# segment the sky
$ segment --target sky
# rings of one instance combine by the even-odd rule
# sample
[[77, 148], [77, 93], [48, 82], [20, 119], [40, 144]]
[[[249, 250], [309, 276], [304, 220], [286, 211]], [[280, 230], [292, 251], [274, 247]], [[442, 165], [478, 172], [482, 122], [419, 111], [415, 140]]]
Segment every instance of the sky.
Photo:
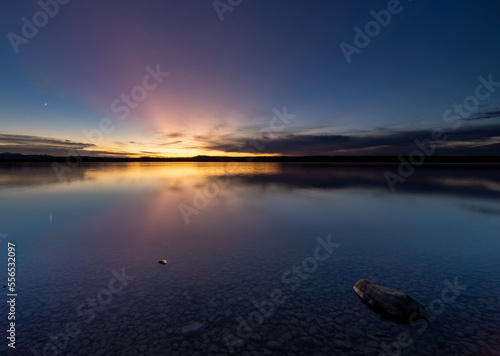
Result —
[[15, 1], [0, 0], [0, 126], [0, 152], [31, 154], [102, 156], [155, 156], [184, 157], [200, 155], [408, 155], [417, 148], [439, 155], [500, 155], [500, 2], [488, 0], [467, 1], [393, 0], [385, 1], [195, 0], [67, 0]]

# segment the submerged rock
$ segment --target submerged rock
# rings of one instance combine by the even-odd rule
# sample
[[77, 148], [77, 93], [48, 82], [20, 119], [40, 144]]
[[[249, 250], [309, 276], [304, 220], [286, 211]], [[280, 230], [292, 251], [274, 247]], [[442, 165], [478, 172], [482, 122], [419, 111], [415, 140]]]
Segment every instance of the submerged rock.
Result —
[[309, 347], [314, 347], [315, 345], [315, 341], [313, 337], [309, 337], [309, 336], [307, 337], [303, 337], [300, 339], [300, 343], [304, 346]]
[[160, 260], [157, 262], [163, 265], [166, 265], [167, 263], [167, 261], [165, 260]]
[[277, 341], [270, 341], [266, 344], [266, 348], [270, 350], [281, 350], [283, 347], [282, 343]]
[[365, 305], [382, 317], [390, 321], [401, 324], [406, 324], [418, 322], [426, 320], [429, 316], [423, 306], [406, 294], [402, 292], [380, 285], [367, 279], [360, 279], [355, 285], [353, 289]]
[[205, 326], [203, 323], [196, 322], [182, 328], [181, 332], [184, 337], [192, 337], [197, 336], [203, 333]]

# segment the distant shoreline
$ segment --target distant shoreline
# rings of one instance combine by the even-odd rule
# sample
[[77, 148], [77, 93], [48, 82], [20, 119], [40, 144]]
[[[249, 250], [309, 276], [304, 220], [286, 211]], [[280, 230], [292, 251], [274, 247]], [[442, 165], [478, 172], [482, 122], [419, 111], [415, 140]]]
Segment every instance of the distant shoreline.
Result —
[[[286, 163], [333, 163], [337, 165], [342, 165], [383, 166], [387, 165], [391, 166], [400, 164], [401, 160], [396, 156], [259, 156], [237, 157], [218, 156], [170, 157], [142, 157], [138, 158], [122, 157], [102, 157], [80, 156], [77, 161], [82, 163], [91, 162], [101, 162], [105, 163], [120, 162], [216, 162], [243, 162], [254, 163], [263, 162]], [[495, 166], [500, 165], [500, 156], [430, 156], [425, 159], [423, 166], [445, 165], [446, 166], [471, 166], [475, 167], [484, 166]], [[45, 155], [26, 155], [18, 154], [4, 153], [0, 155], [0, 163], [22, 162], [29, 163], [37, 163], [66, 162], [70, 158], [65, 157]], [[75, 157], [71, 157], [72, 162], [76, 161]]]

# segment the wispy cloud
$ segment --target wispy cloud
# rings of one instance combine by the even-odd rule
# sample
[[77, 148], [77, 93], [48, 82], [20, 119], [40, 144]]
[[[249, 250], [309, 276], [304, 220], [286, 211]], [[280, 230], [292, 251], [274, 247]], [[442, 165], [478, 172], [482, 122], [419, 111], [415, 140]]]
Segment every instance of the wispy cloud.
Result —
[[13, 151], [23, 153], [20, 151], [30, 151], [30, 153], [36, 153], [53, 154], [51, 152], [62, 152], [67, 153], [67, 150], [82, 150], [96, 145], [93, 144], [85, 143], [68, 140], [64, 140], [46, 137], [25, 135], [0, 134], [0, 147], [2, 151]]
[[173, 141], [161, 143], [156, 145], [156, 146], [161, 147], [166, 147], [170, 146], [177, 145], [183, 142], [184, 141], [178, 140], [174, 141]]
[[11, 152], [9, 153], [34, 154], [41, 154], [57, 156], [75, 155], [75, 150], [79, 155], [98, 156], [127, 156], [131, 153], [125, 152], [111, 152], [103, 150], [99, 150], [94, 144], [77, 142], [70, 140], [57, 139], [48, 137], [26, 135], [4, 134], [0, 134], [0, 153]]
[[500, 117], [500, 109], [497, 109], [486, 112], [478, 113], [474, 114], [467, 118], [461, 119], [464, 121], [474, 121], [492, 119]]
[[164, 138], [168, 138], [166, 139], [172, 138], [176, 138], [185, 136], [183, 135], [185, 134], [178, 132], [175, 132], [171, 133], [166, 133], [161, 136]]
[[[350, 133], [315, 135], [311, 135], [298, 133], [277, 135], [260, 141], [258, 136], [250, 135], [243, 137], [235, 137], [227, 135], [223, 135], [210, 138], [206, 137], [197, 137], [205, 149], [222, 151], [227, 153], [238, 152], [256, 152], [266, 154], [299, 155], [347, 155], [351, 154], [390, 155], [408, 154], [415, 149], [415, 139], [423, 140], [431, 137], [431, 130], [397, 131], [390, 130], [384, 131], [376, 129], [372, 135], [362, 135]], [[500, 155], [500, 144], [498, 138], [500, 134], [500, 125], [491, 125], [487, 126], [466, 128], [459, 130], [447, 132], [448, 137], [446, 143], [435, 153], [445, 155], [465, 155], [470, 154], [493, 155]]]

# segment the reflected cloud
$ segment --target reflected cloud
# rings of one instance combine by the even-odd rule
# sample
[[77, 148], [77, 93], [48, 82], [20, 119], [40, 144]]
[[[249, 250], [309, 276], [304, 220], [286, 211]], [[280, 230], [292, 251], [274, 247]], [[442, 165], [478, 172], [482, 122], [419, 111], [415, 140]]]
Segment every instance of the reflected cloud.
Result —
[[53, 185], [64, 183], [65, 184], [80, 181], [88, 180], [91, 178], [86, 175], [86, 171], [82, 167], [78, 167], [66, 172], [62, 177], [62, 179], [59, 179], [50, 163], [4, 163], [0, 165], [0, 189], [5, 188], [34, 187], [54, 184]]
[[[239, 176], [234, 178], [241, 184], [256, 186], [266, 189], [271, 186], [281, 187], [283, 189], [303, 189], [312, 188], [333, 190], [350, 189], [365, 189], [387, 191], [388, 187], [384, 174], [388, 167], [358, 166], [341, 166], [334, 164], [282, 164], [278, 173]], [[486, 169], [476, 170], [464, 168], [436, 167], [421, 167], [419, 171], [401, 185], [400, 193], [439, 194], [462, 196], [479, 196], [491, 199], [500, 199], [500, 170], [494, 169]]]
[[[276, 190], [308, 190], [312, 195], [316, 190], [320, 195], [322, 190], [370, 190], [384, 192], [388, 191], [387, 183], [384, 177], [386, 166], [347, 166], [338, 164], [250, 162], [226, 162], [130, 163], [117, 162], [115, 163], [84, 163], [64, 175], [64, 180], [60, 181], [49, 163], [5, 163], [0, 165], [0, 189], [18, 187], [33, 187], [46, 185], [77, 184], [91, 180], [93, 189], [111, 189], [133, 183], [138, 186], [175, 192], [191, 192], [215, 179], [225, 180], [229, 178], [229, 185], [224, 189], [234, 189], [239, 187], [256, 188], [262, 192], [271, 189]], [[453, 167], [422, 167], [399, 188], [397, 194], [424, 194], [429, 195], [440, 194], [464, 197], [483, 197], [487, 199], [500, 200], [500, 170], [494, 168], [472, 169]]]
[[500, 216], [500, 208], [498, 208], [487, 206], [471, 205], [473, 204], [467, 205], [463, 204], [458, 206], [466, 210], [482, 214], [489, 215], [493, 215]]

